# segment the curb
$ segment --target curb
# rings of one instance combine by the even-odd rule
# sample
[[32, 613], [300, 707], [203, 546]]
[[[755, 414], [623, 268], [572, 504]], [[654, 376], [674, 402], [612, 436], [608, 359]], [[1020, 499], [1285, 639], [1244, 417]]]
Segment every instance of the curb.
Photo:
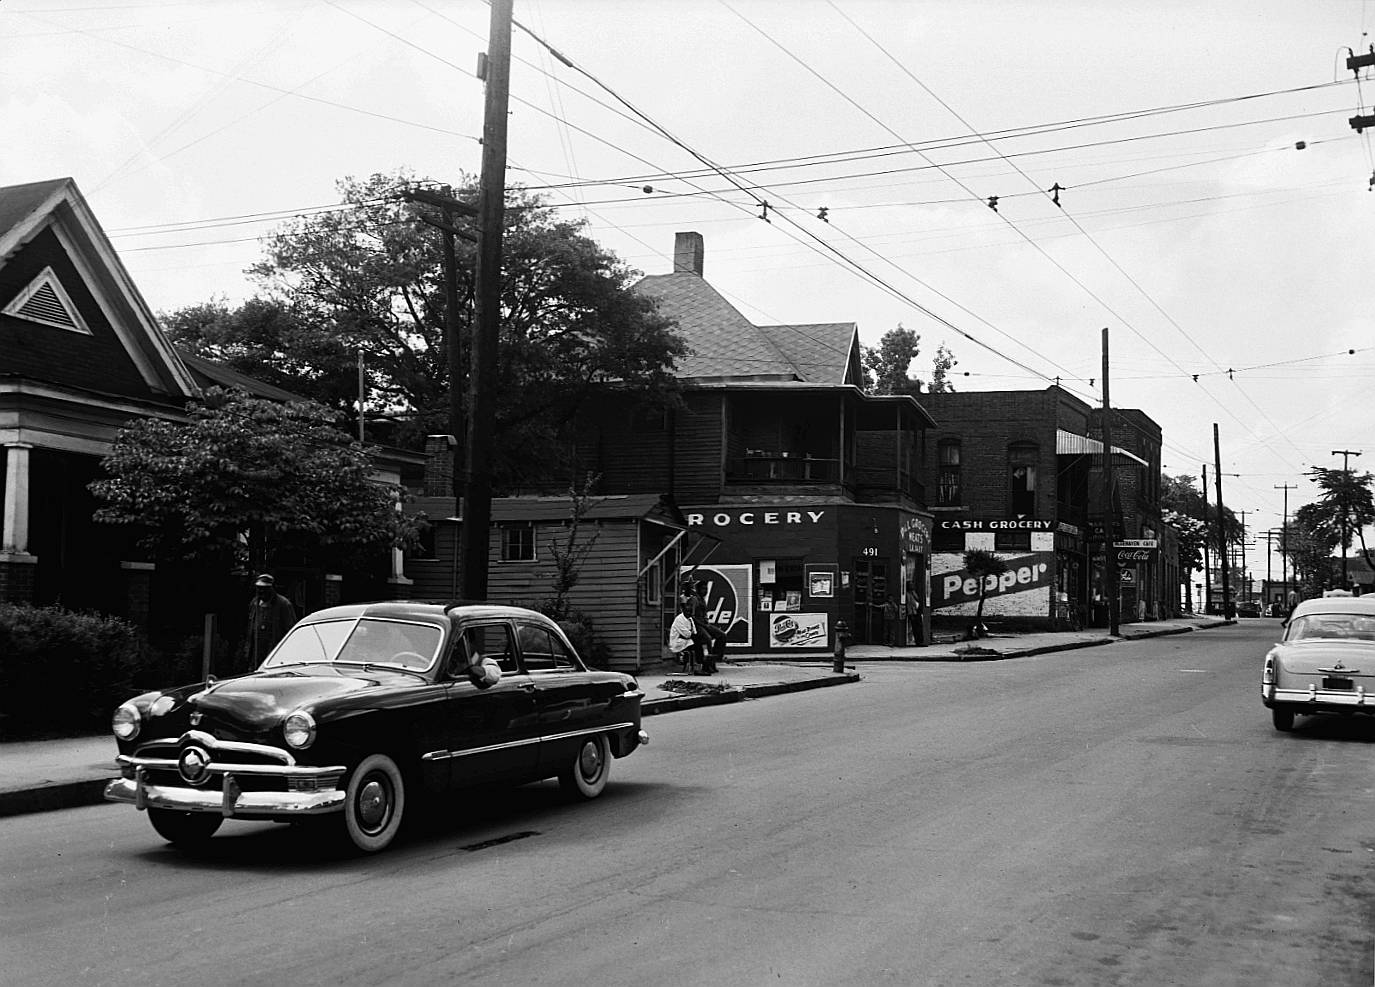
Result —
[[119, 776], [113, 772], [109, 777], [48, 785], [31, 789], [11, 791], [0, 793], [0, 817], [4, 817], [94, 805], [104, 803], [104, 791], [109, 782]]
[[858, 671], [848, 671], [842, 674], [832, 672], [832, 677], [784, 682], [768, 683], [730, 688], [715, 692], [670, 697], [642, 702], [641, 711], [642, 717], [709, 706], [724, 705], [752, 699], [858, 682], [862, 679]]

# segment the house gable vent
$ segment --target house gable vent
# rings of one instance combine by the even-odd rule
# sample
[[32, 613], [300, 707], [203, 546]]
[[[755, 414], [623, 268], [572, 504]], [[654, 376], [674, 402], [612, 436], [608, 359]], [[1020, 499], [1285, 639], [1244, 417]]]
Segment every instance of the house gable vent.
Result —
[[91, 335], [90, 330], [73, 302], [50, 267], [44, 270], [2, 310], [4, 314], [49, 326]]

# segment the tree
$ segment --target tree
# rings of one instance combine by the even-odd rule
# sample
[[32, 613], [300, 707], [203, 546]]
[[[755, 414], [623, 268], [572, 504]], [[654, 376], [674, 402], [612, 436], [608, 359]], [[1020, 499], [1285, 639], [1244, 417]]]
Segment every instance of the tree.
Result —
[[937, 349], [933, 362], [932, 376], [928, 390], [932, 393], [954, 393], [954, 388], [949, 379], [950, 372], [958, 361], [943, 342]]
[[587, 556], [597, 541], [600, 531], [594, 530], [589, 538], [580, 539], [580, 531], [587, 512], [594, 503], [593, 492], [600, 478], [589, 473], [580, 489], [575, 483], [569, 486], [571, 509], [566, 535], [561, 539], [551, 539], [549, 546], [550, 558], [554, 565], [554, 572], [551, 578], [553, 597], [545, 602], [544, 612], [556, 620], [567, 620], [570, 616], [569, 595], [580, 579], [582, 568]]
[[979, 548], [964, 552], [963, 560], [966, 570], [979, 581], [979, 600], [975, 618], [969, 630], [969, 638], [977, 638], [983, 636], [988, 632], [981, 619], [987, 591], [990, 581], [995, 580], [1007, 571], [1007, 564], [994, 553]]
[[[866, 389], [872, 393], [885, 395], [922, 393], [923, 382], [908, 375], [911, 365], [920, 352], [920, 335], [900, 325], [884, 334], [876, 347], [862, 346], [861, 357], [866, 379]], [[930, 392], [954, 391], [948, 380], [949, 370], [958, 362], [943, 343], [938, 349], [934, 359]]]
[[[416, 447], [427, 433], [449, 433], [449, 382], [441, 237], [421, 218], [440, 219], [436, 207], [404, 201], [399, 194], [416, 179], [403, 172], [338, 183], [346, 207], [297, 219], [273, 233], [264, 259], [252, 269], [264, 296], [207, 322], [184, 310], [165, 317], [172, 340], [210, 358], [226, 359], [240, 369], [280, 367], [298, 391], [340, 411], [356, 400], [357, 356], [361, 350], [369, 389], [367, 415], [395, 422], [387, 440]], [[581, 406], [604, 384], [646, 394], [667, 394], [676, 387], [671, 367], [687, 347], [648, 297], [630, 289], [637, 275], [583, 233], [583, 222], [563, 218], [536, 196], [514, 187], [507, 192], [494, 467], [498, 487], [508, 489], [527, 479], [548, 479], [566, 455], [560, 436]], [[474, 323], [475, 245], [458, 238], [459, 347], [466, 355]], [[452, 193], [461, 202], [476, 203], [477, 181], [465, 175]], [[281, 324], [253, 320], [268, 313], [281, 313]], [[457, 382], [466, 397], [466, 380]]]
[[1359, 474], [1352, 471], [1314, 467], [1308, 473], [1311, 481], [1317, 484], [1322, 492], [1317, 501], [1306, 507], [1312, 507], [1305, 517], [1312, 530], [1334, 538], [1333, 548], [1350, 549], [1354, 539], [1359, 539], [1363, 556], [1366, 562], [1375, 568], [1363, 529], [1375, 523], [1375, 502], [1372, 498], [1372, 485], [1375, 481], [1375, 476], [1368, 472]]
[[335, 427], [335, 416], [321, 405], [304, 402], [281, 404], [221, 389], [210, 389], [202, 402], [192, 406], [187, 423], [145, 418], [119, 431], [103, 465], [108, 478], [91, 483], [92, 492], [105, 503], [95, 513], [97, 521], [138, 526], [145, 546], [157, 559], [194, 560], [225, 566], [247, 563], [252, 571], [269, 570], [286, 550], [324, 547], [344, 559], [404, 545], [413, 537], [415, 524], [395, 508], [402, 489], [370, 480], [374, 468], [368, 451]]
[[1324, 507], [1315, 502], [1301, 506], [1291, 516], [1291, 525], [1288, 531], [1288, 551], [1295, 580], [1301, 585], [1303, 596], [1314, 596], [1332, 577], [1332, 553], [1340, 541], [1338, 529], [1331, 524], [1331, 519]]

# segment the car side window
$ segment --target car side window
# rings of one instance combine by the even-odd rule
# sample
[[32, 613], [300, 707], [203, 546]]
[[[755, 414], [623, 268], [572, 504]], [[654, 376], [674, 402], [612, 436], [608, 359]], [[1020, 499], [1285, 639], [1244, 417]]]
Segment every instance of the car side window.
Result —
[[451, 675], [456, 678], [464, 676], [475, 652], [496, 661], [503, 674], [512, 674], [518, 670], [509, 626], [503, 623], [467, 627], [455, 650], [451, 666]]
[[532, 673], [543, 672], [571, 671], [577, 668], [576, 662], [562, 641], [546, 628], [531, 624], [522, 624], [519, 628], [519, 642], [526, 669]]

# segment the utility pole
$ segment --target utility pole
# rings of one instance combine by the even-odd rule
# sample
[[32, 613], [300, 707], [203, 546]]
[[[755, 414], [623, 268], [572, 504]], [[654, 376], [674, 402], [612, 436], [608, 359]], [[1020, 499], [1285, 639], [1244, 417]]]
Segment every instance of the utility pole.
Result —
[[[1344, 496], [1342, 504], [1342, 583], [1341, 588], [1345, 589], [1348, 585], [1347, 547], [1349, 538], [1348, 529], [1348, 514], [1349, 504]], [[1346, 482], [1350, 482], [1349, 456], [1360, 456], [1362, 452], [1347, 450], [1332, 450], [1332, 455], [1342, 455], [1344, 462], [1343, 471]]]
[[1283, 522], [1281, 533], [1282, 583], [1285, 589], [1285, 599], [1286, 605], [1288, 598], [1288, 576], [1287, 563], [1288, 545], [1287, 541], [1288, 531], [1288, 511], [1287, 502], [1289, 490], [1298, 489], [1298, 485], [1274, 485], [1274, 489], [1280, 489], [1284, 491], [1284, 503]]
[[[477, 243], [478, 237], [469, 231], [457, 227], [454, 216], [459, 215], [474, 217], [479, 212], [476, 208], [455, 198], [450, 187], [445, 186], [440, 190], [417, 188], [409, 189], [402, 193], [403, 199], [439, 207], [443, 218], [438, 221], [422, 216], [421, 220], [441, 231], [445, 288], [445, 342], [449, 380], [449, 429], [456, 442], [466, 439], [464, 421], [463, 394], [465, 377], [460, 340], [457, 279], [456, 237]], [[463, 460], [455, 453], [452, 464], [451, 487], [457, 511], [463, 487]]]
[[1119, 624], [1120, 612], [1118, 566], [1115, 547], [1115, 532], [1116, 522], [1112, 496], [1115, 479], [1112, 455], [1112, 427], [1109, 382], [1109, 329], [1102, 329], [1102, 352], [1103, 416], [1102, 427], [1104, 494], [1104, 570], [1108, 601], [1109, 635], [1116, 636], [1120, 634]]
[[1213, 600], [1210, 563], [1209, 556], [1209, 543], [1207, 515], [1208, 509], [1208, 471], [1207, 464], [1202, 464], [1202, 496], [1204, 508], [1203, 520], [1205, 527], [1203, 546], [1205, 577], [1205, 614], [1210, 613], [1212, 608]]
[[1235, 616], [1230, 595], [1229, 572], [1226, 551], [1220, 459], [1220, 449], [1218, 423], [1214, 423], [1213, 428], [1215, 459], [1215, 482], [1220, 554], [1221, 576], [1221, 585], [1223, 596], [1223, 615], [1229, 620]]
[[[1247, 573], [1246, 538], [1247, 537], [1246, 520], [1247, 510], [1240, 510], [1241, 522], [1241, 538], [1238, 544], [1238, 557], [1240, 562], [1238, 578], [1238, 590], [1249, 595], [1249, 579]], [[1241, 590], [1244, 585], [1245, 589]]]
[[476, 262], [477, 315], [472, 347], [462, 521], [460, 531], [459, 558], [462, 597], [479, 601], [487, 599], [492, 489], [492, 454], [495, 419], [495, 394], [500, 317], [501, 272], [513, 0], [492, 0], [489, 24], [489, 43], [484, 66], [486, 89], [479, 201], [478, 206], [480, 236]]

